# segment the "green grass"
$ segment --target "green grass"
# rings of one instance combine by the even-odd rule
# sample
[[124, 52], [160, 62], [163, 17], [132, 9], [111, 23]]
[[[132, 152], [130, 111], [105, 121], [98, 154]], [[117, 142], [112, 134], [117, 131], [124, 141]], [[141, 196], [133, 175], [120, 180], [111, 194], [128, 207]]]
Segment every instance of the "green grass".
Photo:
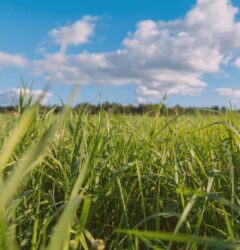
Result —
[[1, 183], [0, 188], [0, 249], [8, 250], [21, 249], [103, 249], [103, 244], [108, 249], [240, 249], [240, 228], [239, 224], [240, 214], [240, 180], [239, 176], [240, 166], [240, 115], [230, 111], [225, 114], [211, 114], [203, 116], [197, 113], [191, 116], [183, 114], [174, 117], [116, 116], [100, 112], [98, 116], [89, 116], [84, 110], [78, 114], [66, 108], [62, 114], [56, 115], [52, 112], [40, 114], [37, 105], [28, 109], [19, 117], [0, 116], [1, 123], [0, 138], [1, 147], [0, 162]]

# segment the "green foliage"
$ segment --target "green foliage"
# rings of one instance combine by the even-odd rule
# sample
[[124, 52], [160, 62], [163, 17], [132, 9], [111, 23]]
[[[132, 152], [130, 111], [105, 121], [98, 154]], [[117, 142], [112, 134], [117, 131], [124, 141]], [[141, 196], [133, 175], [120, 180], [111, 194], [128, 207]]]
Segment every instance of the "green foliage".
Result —
[[[213, 114], [218, 115], [223, 114], [227, 112], [227, 108], [225, 107], [214, 106], [210, 107], [183, 107], [179, 105], [176, 105], [172, 107], [168, 107], [163, 104], [159, 105], [160, 104], [140, 104], [136, 106], [131, 104], [127, 105], [123, 105], [118, 103], [114, 103], [104, 102], [96, 105], [89, 103], [82, 103], [78, 104], [74, 107], [71, 108], [79, 113], [83, 110], [88, 113], [92, 115], [97, 115], [102, 110], [110, 114], [114, 114], [119, 115], [121, 114], [126, 115], [142, 115], [155, 116], [156, 114], [168, 116], [172, 116], [177, 115], [182, 113], [191, 114], [201, 113], [202, 115], [206, 115]], [[21, 101], [21, 100], [24, 95], [24, 99], [30, 95], [23, 91], [22, 91], [20, 96], [20, 102], [18, 106], [10, 106], [0, 107], [0, 113], [10, 114], [13, 113], [13, 114], [17, 112], [20, 113], [32, 102], [32, 98], [28, 98], [25, 102]], [[56, 105], [52, 106], [39, 106], [41, 112], [48, 111], [54, 108], [54, 113], [60, 113], [63, 107]], [[240, 113], [240, 110], [235, 110], [235, 112]]]
[[109, 249], [240, 249], [240, 230], [239, 223], [240, 213], [239, 180], [240, 160], [240, 115], [229, 110], [224, 114], [215, 114], [202, 115], [197, 112], [191, 115], [182, 113], [175, 116], [158, 116], [163, 105], [156, 107], [155, 116], [144, 115], [140, 116], [114, 115], [100, 110], [97, 115], [90, 115], [86, 106], [76, 111], [65, 106], [60, 114], [55, 114], [55, 109], [40, 111], [39, 104], [23, 106], [23, 101], [19, 117], [0, 116], [4, 128], [0, 133], [0, 144], [1, 148], [0, 161], [1, 180], [0, 189], [0, 249], [30, 249], [34, 250], [39, 249]]

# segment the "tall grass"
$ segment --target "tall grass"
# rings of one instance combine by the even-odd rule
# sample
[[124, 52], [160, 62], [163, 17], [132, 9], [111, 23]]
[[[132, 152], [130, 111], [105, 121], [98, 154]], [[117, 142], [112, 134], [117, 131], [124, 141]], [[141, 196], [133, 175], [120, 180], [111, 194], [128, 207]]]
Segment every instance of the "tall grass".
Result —
[[1, 151], [0, 158], [1, 183], [0, 188], [0, 249], [57, 249], [153, 249], [240, 249], [239, 232], [240, 205], [239, 188], [240, 152], [239, 115], [230, 110], [226, 114], [192, 115], [181, 114], [174, 117], [122, 116], [111, 115], [101, 112], [96, 116], [91, 116], [84, 110], [77, 113], [66, 107], [62, 114], [54, 115], [53, 111], [40, 113], [38, 104], [25, 106], [22, 99], [18, 117], [13, 118], [1, 117], [5, 122], [0, 134]]

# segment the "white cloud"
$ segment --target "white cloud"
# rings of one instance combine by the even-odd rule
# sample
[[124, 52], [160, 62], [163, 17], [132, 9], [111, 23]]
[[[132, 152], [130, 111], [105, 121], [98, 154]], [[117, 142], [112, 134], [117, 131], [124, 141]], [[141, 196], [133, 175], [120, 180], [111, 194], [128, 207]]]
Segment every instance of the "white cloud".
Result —
[[[19, 99], [21, 90], [20, 88], [11, 88], [13, 89], [3, 90], [5, 91], [0, 91], [0, 105], [3, 106], [7, 106], [16, 105], [19, 103]], [[52, 93], [43, 91], [44, 90], [32, 90], [26, 89], [26, 96], [27, 100], [31, 95], [32, 97], [32, 101], [35, 102], [41, 99], [41, 104], [43, 105], [47, 105], [50, 99], [53, 95]]]
[[236, 103], [240, 102], [240, 89], [224, 88], [217, 88], [219, 89], [215, 89], [215, 91], [218, 95], [223, 96], [228, 98], [231, 102]]
[[[236, 29], [239, 29], [239, 24], [235, 22], [235, 17], [238, 12], [238, 8], [233, 7], [230, 0], [198, 0], [196, 7], [187, 14], [186, 19], [186, 25], [189, 27], [194, 29], [196, 33], [200, 33], [204, 38], [209, 37], [209, 40], [220, 39], [219, 41], [220, 43], [224, 41], [228, 40], [232, 42], [232, 37], [227, 37], [227, 34], [233, 34]], [[213, 31], [210, 34], [209, 31]]]
[[[220, 73], [222, 64], [227, 64], [236, 58], [232, 55], [239, 55], [240, 49], [240, 23], [235, 19], [239, 9], [232, 6], [230, 0], [198, 0], [195, 6], [188, 12], [184, 18], [167, 22], [161, 21], [146, 20], [138, 23], [135, 31], [123, 40], [122, 47], [118, 50], [112, 52], [100, 53], [94, 53], [84, 52], [80, 54], [70, 55], [61, 53], [51, 54], [45, 54], [43, 59], [34, 61], [35, 74], [40, 74], [45, 73], [47, 81], [67, 83], [75, 83], [80, 81], [85, 84], [91, 83], [115, 85], [134, 83], [137, 85], [137, 94], [141, 102], [151, 101], [160, 99], [163, 94], [167, 92], [168, 95], [197, 95], [208, 85], [203, 79], [204, 75]], [[61, 44], [63, 52], [67, 46], [72, 44], [77, 45], [87, 41], [91, 33], [91, 27], [84, 37], [76, 38], [78, 33], [74, 25], [62, 28], [50, 33], [57, 43]]]
[[240, 58], [237, 58], [234, 63], [235, 66], [239, 68], [240, 68]]
[[96, 17], [90, 16], [83, 16], [82, 19], [81, 19], [70, 25], [61, 27], [60, 28], [51, 30], [48, 34], [54, 43], [59, 44], [61, 47], [61, 52], [65, 52], [68, 46], [73, 45], [78, 45], [83, 44], [89, 42], [89, 40], [93, 34], [94, 32]]
[[3, 52], [0, 51], [0, 69], [1, 67], [10, 66], [14, 66], [23, 67], [27, 66], [28, 62], [27, 58], [19, 54], [14, 54], [14, 55]]

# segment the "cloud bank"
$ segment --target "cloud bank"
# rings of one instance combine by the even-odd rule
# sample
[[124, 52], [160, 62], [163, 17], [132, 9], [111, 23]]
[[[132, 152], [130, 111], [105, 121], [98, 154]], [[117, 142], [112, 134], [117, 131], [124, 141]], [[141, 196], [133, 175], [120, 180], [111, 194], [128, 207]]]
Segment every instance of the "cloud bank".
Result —
[[[21, 90], [20, 88], [13, 88], [8, 90], [2, 91], [0, 91], [0, 105], [3, 106], [7, 106], [16, 105], [19, 103], [19, 99]], [[30, 98], [28, 97], [32, 96], [32, 101], [35, 102], [41, 99], [41, 104], [43, 105], [47, 105], [50, 99], [53, 95], [53, 94], [49, 92], [45, 92], [42, 90], [32, 90], [26, 89], [26, 98]]]
[[[45, 54], [43, 59], [34, 61], [36, 74], [45, 74], [48, 81], [66, 83], [75, 83], [80, 81], [85, 84], [93, 83], [98, 84], [118, 85], [134, 83], [137, 85], [137, 93], [139, 100], [144, 102], [157, 100], [166, 92], [170, 95], [197, 95], [208, 85], [203, 79], [205, 74], [215, 74], [221, 72], [221, 65], [228, 64], [235, 59], [233, 55], [239, 53], [240, 45], [240, 23], [236, 21], [236, 16], [239, 10], [232, 6], [231, 2], [227, 0], [198, 0], [195, 6], [188, 12], [184, 18], [167, 22], [161, 21], [146, 20], [138, 23], [134, 32], [124, 39], [121, 48], [115, 51], [103, 53], [94, 53], [84, 52], [79, 54], [67, 55], [62, 53], [50, 54]], [[62, 47], [72, 44], [77, 45], [88, 40], [89, 35], [93, 33], [93, 25], [88, 32], [83, 32], [85, 35], [82, 39], [76, 24], [85, 21], [89, 22], [92, 18], [88, 16], [70, 26], [49, 32]], [[64, 39], [64, 33], [69, 40]]]
[[224, 88], [219, 88], [214, 91], [221, 96], [223, 96], [227, 98], [229, 100], [234, 103], [240, 103], [240, 89]]
[[[136, 84], [137, 88], [136, 92], [139, 102], [150, 102], [158, 100], [166, 93], [170, 95], [197, 95], [208, 86], [203, 77], [208, 74], [217, 74], [221, 72], [224, 65], [240, 67], [240, 22], [235, 18], [240, 11], [231, 4], [231, 0], [198, 0], [195, 5], [183, 18], [170, 21], [161, 21], [145, 20], [138, 23], [135, 30], [127, 35], [117, 51], [94, 53], [86, 51], [76, 54], [66, 54], [68, 46], [78, 46], [88, 42], [94, 33], [97, 17], [85, 16], [72, 24], [51, 30], [47, 34], [55, 44], [60, 45], [60, 50], [56, 53], [43, 53], [43, 58], [32, 61], [31, 68], [36, 76], [44, 76], [45, 81], [52, 83], [75, 84], [75, 83], [88, 84], [121, 85], [126, 84]], [[16, 55], [15, 62], [19, 66], [25, 64]], [[218, 95], [222, 93], [219, 89], [215, 91]], [[0, 55], [0, 66], [1, 64], [1, 53]]]
[[9, 66], [26, 67], [28, 64], [28, 59], [25, 57], [19, 54], [14, 54], [14, 55], [3, 52], [0, 51], [0, 68], [2, 68], [8, 66]]

